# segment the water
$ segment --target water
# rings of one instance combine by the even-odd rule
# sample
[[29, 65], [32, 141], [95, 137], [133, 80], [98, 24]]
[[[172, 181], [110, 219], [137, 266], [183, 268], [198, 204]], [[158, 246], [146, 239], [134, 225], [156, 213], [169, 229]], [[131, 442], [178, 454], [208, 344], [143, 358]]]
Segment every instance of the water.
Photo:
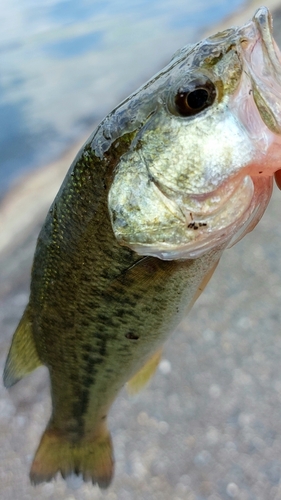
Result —
[[84, 134], [113, 107], [167, 62], [175, 50], [188, 43], [199, 39], [205, 27], [214, 24], [243, 4], [245, 0], [153, 0], [136, 0], [132, 2], [124, 0], [46, 0], [2, 0], [0, 14], [0, 131], [0, 196], [18, 176], [33, 168], [43, 165], [62, 154], [68, 146]]

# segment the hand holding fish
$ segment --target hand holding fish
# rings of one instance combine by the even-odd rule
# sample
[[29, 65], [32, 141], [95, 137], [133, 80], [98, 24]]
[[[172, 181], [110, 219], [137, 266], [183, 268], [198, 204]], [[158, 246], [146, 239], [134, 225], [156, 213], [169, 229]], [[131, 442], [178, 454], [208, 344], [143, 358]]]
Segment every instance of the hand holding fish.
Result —
[[281, 170], [277, 170], [274, 175], [275, 179], [275, 181], [279, 189], [281, 190]]

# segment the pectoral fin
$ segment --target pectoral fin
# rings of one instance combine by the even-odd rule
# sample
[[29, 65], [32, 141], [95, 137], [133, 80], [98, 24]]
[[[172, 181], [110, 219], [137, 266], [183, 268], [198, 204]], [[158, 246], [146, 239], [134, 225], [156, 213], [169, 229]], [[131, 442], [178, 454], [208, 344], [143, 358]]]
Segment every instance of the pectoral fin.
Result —
[[218, 265], [219, 261], [219, 259], [210, 269], [206, 275], [204, 277], [197, 290], [197, 291], [194, 296], [192, 301], [188, 304], [187, 308], [185, 311], [185, 316], [190, 311], [195, 303], [202, 293], [209, 282], [212, 276]]
[[13, 336], [12, 342], [5, 366], [4, 370], [3, 379], [5, 387], [8, 388], [12, 386], [22, 378], [31, 372], [42, 364], [37, 353], [32, 333], [32, 324], [29, 317], [29, 311], [27, 307]]
[[149, 381], [154, 374], [157, 368], [162, 356], [162, 347], [160, 350], [156, 351], [153, 355], [137, 373], [128, 381], [127, 385], [127, 389], [129, 394], [133, 395], [140, 391]]

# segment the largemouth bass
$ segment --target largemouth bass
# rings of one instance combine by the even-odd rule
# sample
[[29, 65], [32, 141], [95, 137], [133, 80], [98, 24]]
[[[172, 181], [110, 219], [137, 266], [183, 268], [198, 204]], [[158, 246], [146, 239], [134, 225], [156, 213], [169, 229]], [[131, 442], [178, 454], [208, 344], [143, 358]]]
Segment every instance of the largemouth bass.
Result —
[[64, 478], [73, 472], [105, 488], [112, 480], [114, 463], [111, 439], [106, 422], [110, 406], [128, 379], [133, 390], [140, 388], [149, 378], [157, 366], [163, 342], [192, 306], [211, 276], [225, 248], [233, 244], [254, 227], [264, 212], [271, 195], [273, 173], [281, 168], [281, 56], [272, 36], [271, 16], [266, 8], [260, 8], [249, 23], [239, 28], [231, 28], [178, 51], [165, 68], [111, 112], [102, 122], [77, 155], [51, 207], [39, 236], [34, 259], [29, 302], [14, 335], [4, 372], [4, 386], [9, 387], [43, 363], [49, 368], [53, 411], [34, 458], [30, 474], [33, 484], [50, 480], [60, 471]]

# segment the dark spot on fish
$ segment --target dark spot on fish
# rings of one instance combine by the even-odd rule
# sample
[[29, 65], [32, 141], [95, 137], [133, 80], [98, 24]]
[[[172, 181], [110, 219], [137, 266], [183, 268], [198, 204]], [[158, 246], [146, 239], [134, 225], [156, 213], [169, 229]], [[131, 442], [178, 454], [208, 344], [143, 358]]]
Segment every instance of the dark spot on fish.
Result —
[[197, 222], [193, 222], [189, 223], [187, 227], [190, 229], [198, 230], [200, 228], [198, 227], [203, 227], [207, 226], [207, 223], [201, 223], [203, 222], [195, 223]]
[[91, 301], [90, 301], [86, 303], [86, 306], [91, 309], [94, 309], [95, 307], [95, 303]]
[[122, 318], [125, 314], [127, 312], [123, 309], [117, 309], [115, 315], [120, 318]]
[[263, 172], [264, 171], [259, 171], [259, 174], [262, 174]]
[[103, 358], [106, 354], [106, 340], [104, 337], [101, 342], [101, 344], [99, 348], [99, 353]]
[[91, 386], [92, 382], [93, 384], [94, 378], [89, 374], [87, 377], [83, 378], [83, 384], [86, 388], [87, 387]]
[[118, 212], [114, 209], [112, 209], [111, 214], [113, 223], [115, 223], [117, 220], [118, 216]]
[[110, 374], [115, 372], [114, 371], [114, 370], [110, 368], [107, 368], [106, 371], [106, 373]]
[[89, 276], [87, 276], [86, 274], [82, 276], [81, 281], [85, 282], [89, 282], [89, 284], [92, 280], [93, 279]]
[[91, 320], [86, 318], [82, 318], [81, 323], [80, 323], [82, 327], [86, 328], [85, 329], [89, 327], [91, 324]]
[[97, 356], [93, 359], [94, 365], [94, 369], [95, 373], [97, 371], [96, 369], [96, 365], [101, 365], [104, 361], [104, 357], [102, 356]]
[[85, 343], [86, 344], [82, 344], [81, 348], [82, 346], [83, 351], [88, 351], [86, 352], [91, 351], [92, 351], [92, 346], [91, 344]]
[[90, 371], [94, 370], [96, 364], [96, 360], [92, 358], [89, 358], [87, 362], [87, 366], [86, 367], [87, 371], [92, 372]]
[[88, 362], [90, 357], [90, 353], [88, 352], [82, 354], [82, 359], [86, 362]]
[[72, 414], [73, 418], [77, 421], [77, 429], [80, 428], [78, 427], [83, 428], [83, 415], [86, 411], [89, 397], [88, 396], [88, 389], [87, 391], [83, 391], [80, 395], [79, 393], [79, 399], [73, 402], [72, 409]]
[[138, 340], [139, 338], [140, 337], [136, 334], [132, 332], [129, 332], [125, 334], [125, 336], [127, 339], [134, 340]]
[[77, 381], [77, 374], [75, 373], [76, 374], [70, 373], [69, 377], [71, 381], [76, 383]]
[[99, 313], [97, 316], [98, 320], [101, 320], [99, 321], [109, 324], [107, 323], [109, 319], [108, 315], [102, 314], [104, 313]]
[[[96, 357], [94, 360], [94, 366], [99, 365], [101, 365], [103, 363], [104, 359], [100, 357]], [[96, 369], [95, 372], [97, 371]]]
[[[132, 293], [131, 295], [135, 302], [138, 302], [141, 298], [141, 294], [139, 293]], [[133, 301], [132, 302], [133, 304]]]
[[197, 230], [199, 226], [198, 226], [196, 222], [191, 222], [193, 223], [189, 223], [188, 228], [192, 229]]
[[104, 340], [104, 333], [95, 333], [95, 339], [99, 342], [103, 342]]
[[106, 419], [106, 415], [103, 415], [101, 418], [101, 420], [105, 420]]

